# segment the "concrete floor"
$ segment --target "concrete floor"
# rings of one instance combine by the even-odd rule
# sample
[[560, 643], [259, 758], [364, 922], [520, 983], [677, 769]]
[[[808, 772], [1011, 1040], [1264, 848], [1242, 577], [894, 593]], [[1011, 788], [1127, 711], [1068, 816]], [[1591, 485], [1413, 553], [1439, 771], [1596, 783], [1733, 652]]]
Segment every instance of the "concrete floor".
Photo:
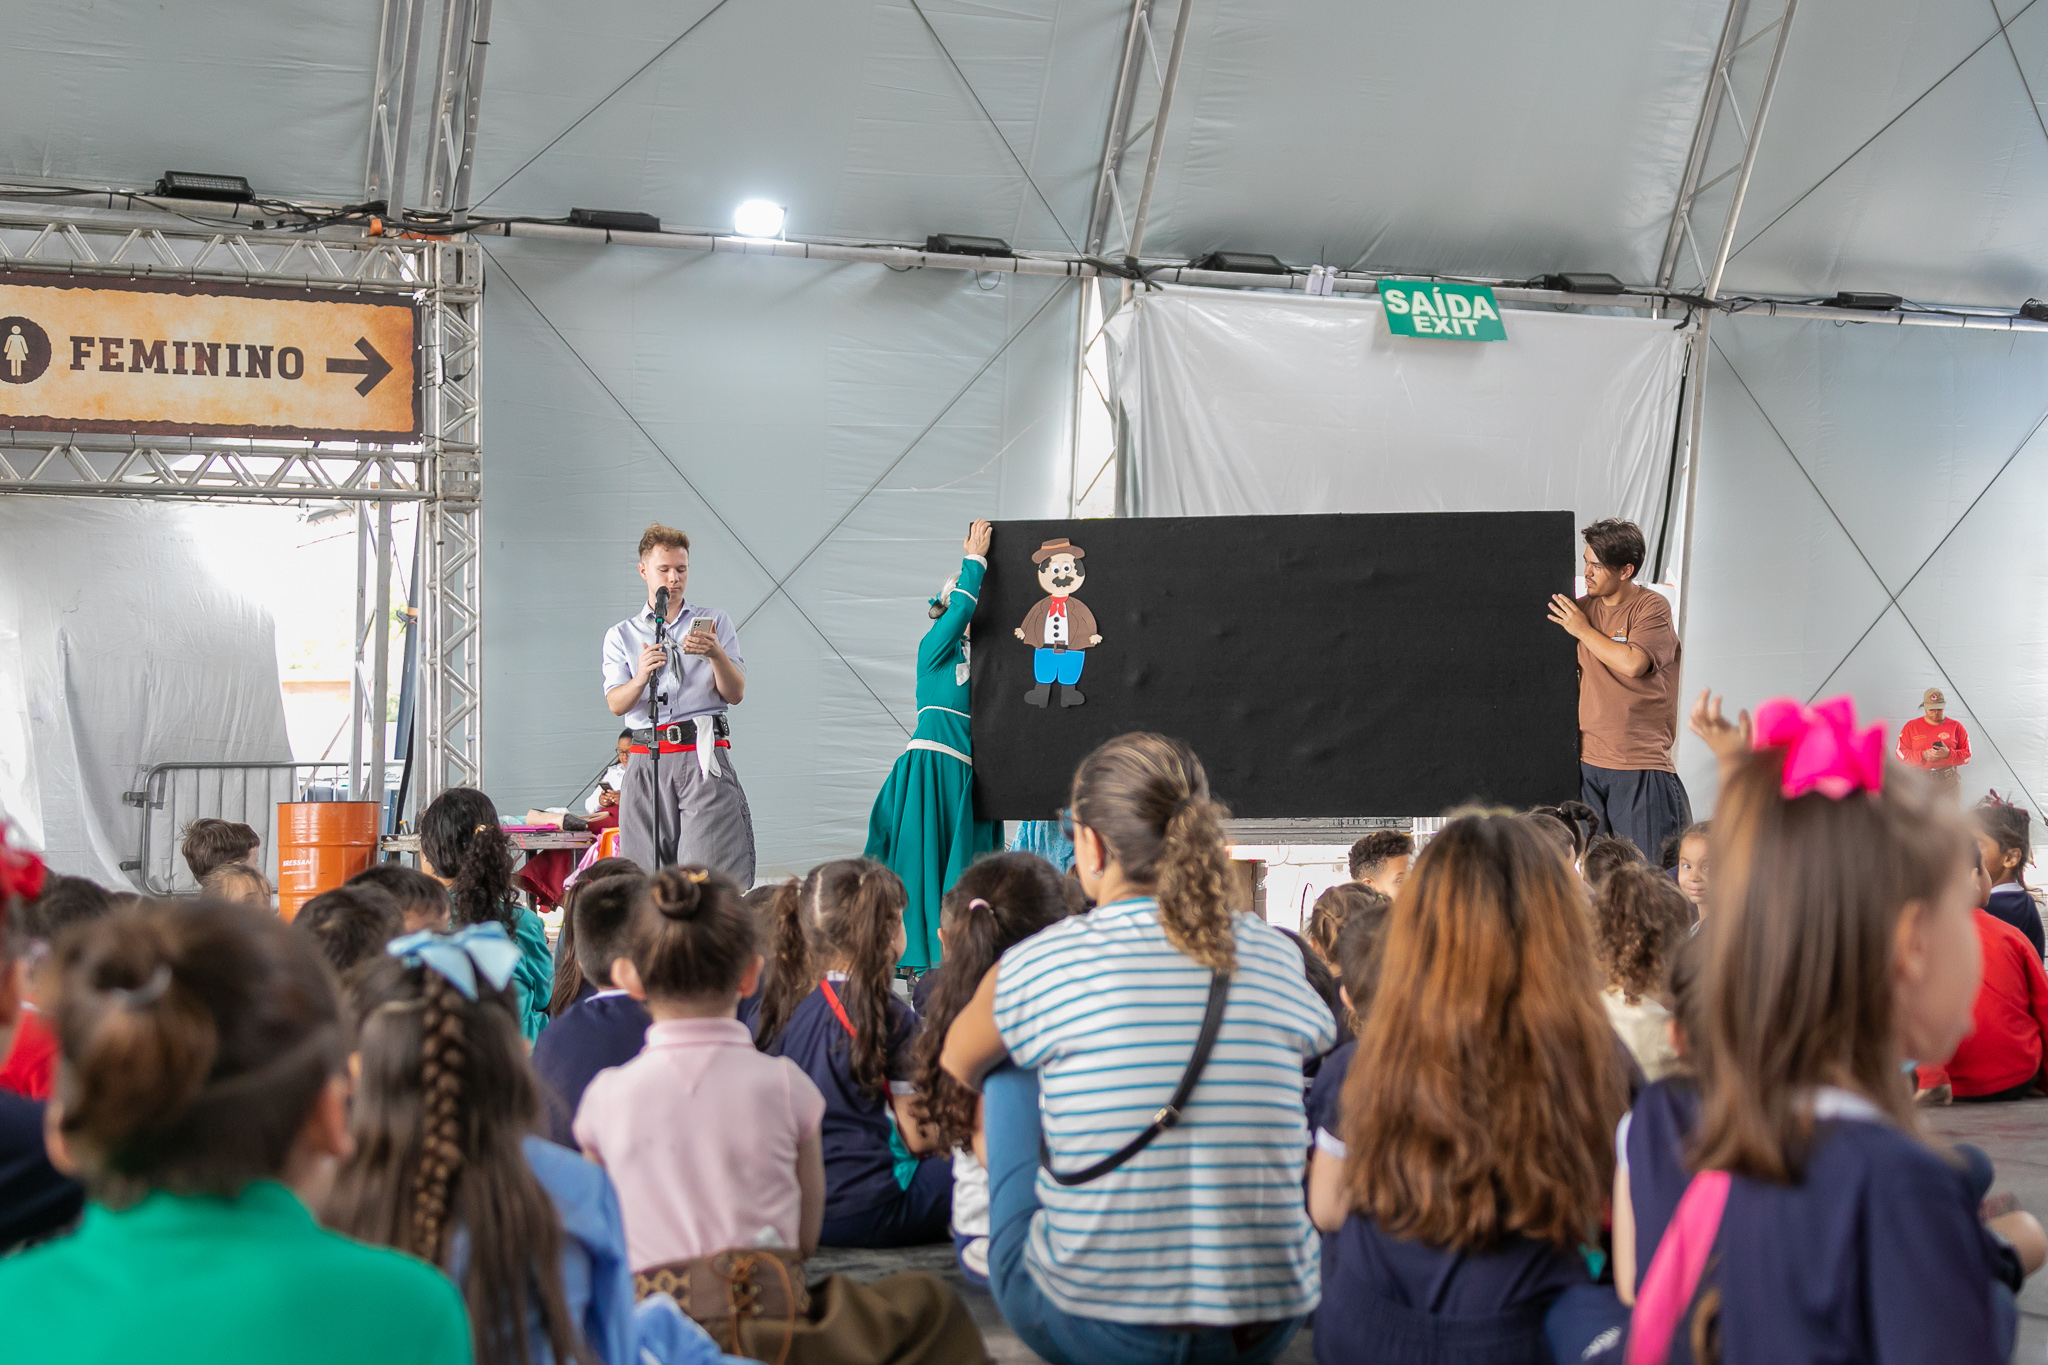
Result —
[[[1972, 1141], [1991, 1157], [1997, 1175], [1993, 1193], [2010, 1191], [2018, 1196], [2021, 1206], [2048, 1223], [2048, 1099], [1991, 1105], [1962, 1105], [1921, 1111], [1930, 1136], [1942, 1141]], [[998, 1365], [1039, 1365], [1040, 1359], [1009, 1330], [988, 1293], [969, 1286], [961, 1276], [950, 1244], [888, 1252], [822, 1250], [806, 1267], [812, 1278], [841, 1272], [863, 1280], [914, 1269], [938, 1274], [959, 1292], [982, 1329], [991, 1358]], [[2022, 1365], [2040, 1365], [2048, 1356], [2048, 1270], [2032, 1278], [2018, 1298], [2021, 1311], [2019, 1342], [2013, 1358]], [[1283, 1365], [1312, 1365], [1313, 1352], [1310, 1332], [1303, 1331], [1280, 1358]]]

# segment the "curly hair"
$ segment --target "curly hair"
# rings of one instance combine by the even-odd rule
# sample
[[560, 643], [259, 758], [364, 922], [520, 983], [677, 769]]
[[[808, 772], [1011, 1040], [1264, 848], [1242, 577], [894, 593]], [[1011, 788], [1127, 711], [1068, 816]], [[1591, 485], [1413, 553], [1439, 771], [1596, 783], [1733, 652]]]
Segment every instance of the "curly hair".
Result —
[[1302, 935], [1326, 965], [1336, 969], [1338, 962], [1338, 942], [1344, 926], [1353, 916], [1387, 900], [1383, 894], [1357, 882], [1333, 884], [1317, 897]]
[[1609, 986], [1620, 991], [1631, 1005], [1663, 986], [1671, 953], [1686, 933], [1690, 916], [1688, 903], [1670, 878], [1642, 863], [1639, 857], [1611, 871], [1599, 885], [1594, 901], [1594, 947]]
[[513, 875], [512, 845], [499, 822], [497, 809], [486, 794], [471, 788], [449, 788], [432, 801], [419, 819], [422, 852], [438, 874], [453, 877], [449, 893], [457, 926], [499, 921], [510, 933], [515, 923], [511, 902]]

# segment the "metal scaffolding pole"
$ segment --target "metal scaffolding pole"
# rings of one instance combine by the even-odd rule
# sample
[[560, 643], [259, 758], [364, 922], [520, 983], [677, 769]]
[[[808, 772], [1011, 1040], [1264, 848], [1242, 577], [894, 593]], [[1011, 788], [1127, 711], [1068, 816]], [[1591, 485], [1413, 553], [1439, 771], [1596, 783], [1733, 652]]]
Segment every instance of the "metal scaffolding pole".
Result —
[[491, 12], [492, 0], [444, 0], [444, 6], [426, 176], [420, 202], [429, 211], [460, 212], [467, 208]]
[[[385, 779], [387, 726], [386, 715], [389, 693], [389, 642], [391, 607], [392, 532], [392, 505], [389, 501], [377, 503], [376, 551], [378, 558], [375, 581], [374, 614], [370, 622], [372, 657], [367, 715], [370, 733], [367, 785], [351, 788], [351, 799], [383, 801]], [[359, 516], [367, 509], [359, 504]], [[380, 813], [379, 828], [384, 824]]]
[[1140, 196], [1131, 227], [1126, 255], [1135, 258], [1141, 255], [1158, 167], [1161, 158], [1169, 115], [1184, 51], [1193, 0], [1181, 0], [1167, 65], [1161, 80], [1161, 88]]
[[379, 52], [371, 105], [370, 142], [364, 192], [365, 202], [383, 201], [394, 207], [403, 205], [408, 154], [412, 135], [413, 109], [425, 0], [384, 0], [380, 33]]
[[1133, 0], [1093, 202], [1083, 246], [1084, 255], [1098, 255], [1103, 249], [1110, 215], [1116, 205], [1116, 185], [1120, 174], [1142, 67], [1138, 51], [1149, 17], [1152, 0]]

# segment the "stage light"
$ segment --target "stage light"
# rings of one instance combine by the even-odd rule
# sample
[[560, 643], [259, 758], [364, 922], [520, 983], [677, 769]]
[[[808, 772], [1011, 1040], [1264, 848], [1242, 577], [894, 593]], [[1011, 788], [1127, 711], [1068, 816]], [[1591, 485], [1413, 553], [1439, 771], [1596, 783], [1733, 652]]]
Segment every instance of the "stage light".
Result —
[[1008, 243], [1000, 239], [959, 234], [941, 233], [928, 236], [924, 249], [928, 253], [1012, 258], [1015, 254]]
[[1898, 309], [1903, 301], [1902, 296], [1890, 293], [1849, 291], [1840, 291], [1831, 299], [1824, 301], [1824, 306], [1858, 310], [1889, 311]]
[[2019, 317], [2030, 320], [2048, 322], [2048, 304], [2034, 298], [2030, 298], [2017, 309]]
[[737, 234], [744, 237], [761, 238], [779, 238], [783, 231], [786, 211], [782, 206], [763, 200], [749, 200], [741, 204], [735, 212], [734, 225]]
[[572, 208], [569, 215], [570, 224], [580, 227], [604, 229], [612, 231], [629, 231], [655, 233], [660, 232], [660, 220], [655, 215], [634, 211], [621, 211]]
[[1566, 272], [1541, 276], [1540, 287], [1553, 291], [1588, 294], [1617, 295], [1624, 293], [1625, 286], [1622, 281], [1610, 274], [1594, 272]]
[[243, 177], [165, 171], [152, 191], [155, 195], [174, 198], [238, 203], [251, 201], [254, 196], [249, 182]]
[[1276, 275], [1287, 275], [1290, 271], [1278, 258], [1268, 254], [1221, 251], [1213, 251], [1191, 263], [1191, 268], [1206, 271]]

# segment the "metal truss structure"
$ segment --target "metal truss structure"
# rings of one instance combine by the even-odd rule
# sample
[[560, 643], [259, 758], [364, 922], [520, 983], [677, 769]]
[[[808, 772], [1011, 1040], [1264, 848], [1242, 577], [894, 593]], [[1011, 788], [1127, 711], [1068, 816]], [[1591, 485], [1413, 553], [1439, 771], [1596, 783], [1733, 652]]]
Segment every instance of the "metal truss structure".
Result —
[[[418, 356], [423, 431], [417, 444], [281, 441], [88, 433], [0, 432], [0, 494], [285, 504], [336, 502], [376, 507], [378, 525], [387, 526], [392, 502], [421, 503], [422, 553], [419, 800], [423, 803], [445, 787], [480, 783], [480, 358], [481, 250], [474, 242], [310, 234], [202, 225], [173, 213], [77, 208], [0, 213], [0, 269], [82, 276], [139, 277], [279, 284], [345, 295], [400, 294], [416, 300], [421, 322]], [[378, 600], [365, 599], [358, 623], [358, 647], [375, 647], [364, 621], [389, 619], [389, 574], [378, 574]], [[382, 787], [380, 724], [371, 751], [370, 792]], [[373, 669], [360, 668], [354, 714], [382, 716], [381, 705], [366, 707], [362, 681]]]

